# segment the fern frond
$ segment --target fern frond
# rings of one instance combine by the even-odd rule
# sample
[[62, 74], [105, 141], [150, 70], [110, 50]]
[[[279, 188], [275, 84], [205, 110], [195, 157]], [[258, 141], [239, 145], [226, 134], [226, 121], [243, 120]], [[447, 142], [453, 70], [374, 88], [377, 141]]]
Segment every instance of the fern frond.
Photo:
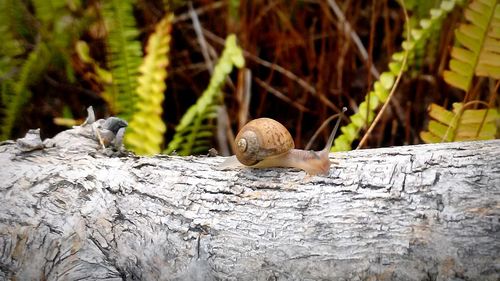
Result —
[[32, 42], [34, 38], [37, 33], [37, 31], [27, 19], [33, 17], [27, 6], [28, 5], [25, 1], [11, 0], [0, 0], [1, 6], [2, 20], [4, 20], [10, 25], [10, 29], [14, 36], [16, 38], [20, 40], [23, 39]]
[[194, 105], [190, 107], [184, 115], [176, 128], [176, 132], [165, 153], [169, 154], [175, 151], [180, 155], [188, 155], [208, 150], [210, 144], [209, 139], [213, 134], [213, 125], [209, 122], [215, 118], [218, 106], [221, 102], [222, 98], [221, 88], [227, 75], [231, 72], [234, 66], [240, 68], [244, 66], [244, 59], [242, 51], [237, 45], [235, 35], [231, 34], [226, 38], [225, 47], [219, 60], [215, 68], [207, 88]]
[[88, 73], [89, 77], [93, 80], [100, 84], [106, 85], [110, 85], [112, 82], [112, 73], [107, 70], [100, 67], [97, 61], [92, 58], [90, 54], [90, 50], [88, 44], [84, 41], [80, 40], [75, 43], [75, 51], [80, 60], [88, 65], [92, 68], [94, 73]]
[[[345, 126], [341, 127], [342, 134], [336, 138], [331, 151], [343, 151], [350, 150], [352, 142], [359, 137], [359, 133], [363, 127], [370, 125], [374, 118], [376, 109], [387, 100], [389, 93], [393, 86], [395, 80], [403, 65], [404, 52], [398, 52], [392, 55], [392, 59], [388, 66], [389, 70], [381, 74], [379, 80], [374, 83], [373, 88], [365, 97], [365, 99], [359, 106], [359, 111], [350, 117], [351, 123]], [[410, 41], [404, 40], [401, 47], [407, 52], [409, 61], [412, 61], [419, 49], [428, 42], [428, 40], [433, 34], [439, 31], [443, 21], [456, 5], [464, 2], [460, 0], [446, 0], [441, 2], [440, 7], [435, 9], [431, 9], [429, 17], [419, 21], [419, 28], [413, 28], [411, 32]]]
[[111, 108], [117, 115], [126, 120], [130, 120], [131, 115], [135, 112], [135, 107], [137, 100], [136, 90], [138, 82], [137, 80], [142, 57], [141, 43], [137, 39], [139, 32], [136, 27], [136, 22], [133, 13], [133, 0], [106, 0], [103, 5], [103, 14], [106, 26], [109, 33], [107, 39], [108, 56], [107, 58], [112, 75], [113, 83], [111, 89], [107, 89], [107, 92], [112, 94], [109, 98]]
[[[500, 5], [497, 0], [473, 0], [463, 12], [468, 23], [462, 23], [455, 31], [456, 46], [452, 48], [449, 69], [443, 73], [444, 79], [448, 84], [466, 91], [470, 89], [474, 75], [500, 79]], [[462, 103], [455, 103], [453, 112], [434, 104], [429, 107], [429, 115], [433, 120], [429, 121], [428, 131], [421, 131], [420, 136], [424, 142], [429, 143], [448, 141], [477, 140], [494, 139], [497, 131], [496, 121], [498, 114], [497, 109], [477, 110], [465, 110]], [[472, 103], [483, 103], [478, 100]]]
[[444, 71], [443, 75], [444, 79], [448, 84], [461, 89], [467, 92], [470, 88], [474, 75], [490, 77], [500, 80], [500, 5], [497, 0], [476, 0], [471, 2], [465, 10], [464, 16], [469, 23], [462, 23], [455, 31], [455, 38], [458, 44], [452, 48], [449, 66], [450, 70]]
[[54, 19], [55, 15], [59, 13], [61, 8], [65, 6], [67, 1], [63, 0], [32, 0], [32, 3], [34, 7], [36, 18], [40, 19], [44, 24], [51, 23], [55, 20]]
[[127, 129], [125, 140], [125, 144], [137, 154], [146, 155], [156, 154], [161, 152], [160, 148], [163, 141], [163, 135], [167, 129], [161, 117], [162, 113], [162, 104], [166, 87], [165, 80], [167, 76], [167, 69], [169, 62], [168, 55], [170, 47], [173, 14], [168, 14], [158, 23], [153, 34], [149, 37], [146, 49], [147, 53], [140, 68], [139, 84], [137, 91], [139, 98], [137, 109], [132, 118]]
[[29, 86], [37, 82], [49, 63], [51, 54], [44, 43], [39, 43], [36, 47], [30, 54], [22, 66], [18, 78], [15, 80], [6, 80], [2, 82], [2, 101], [3, 105], [2, 112], [3, 117], [0, 123], [0, 140], [7, 139], [10, 135], [15, 122], [19, 116], [23, 106], [28, 102], [31, 97]]
[[[432, 65], [434, 60], [436, 59], [439, 41], [439, 37], [440, 33], [436, 30], [433, 30], [430, 35], [425, 44], [416, 44], [415, 47], [414, 54], [407, 58], [408, 72], [411, 78], [417, 77], [421, 71], [423, 66], [426, 64]], [[412, 12], [412, 16], [409, 21], [405, 25], [409, 24], [413, 33], [419, 32], [420, 27], [419, 23], [421, 19], [427, 18], [430, 10], [439, 5], [440, 0], [404, 0], [408, 12]], [[406, 32], [408, 31], [406, 25], [403, 29], [403, 38], [407, 38]], [[437, 24], [436, 27], [440, 27]]]
[[[60, 68], [66, 71], [68, 80], [72, 81], [73, 71], [70, 59], [70, 48], [75, 40], [86, 25], [88, 17], [74, 15], [66, 8], [67, 0], [38, 0], [28, 1], [0, 0], [0, 10], [3, 14], [0, 18], [0, 31], [2, 42], [0, 46], [0, 67], [2, 99], [2, 111], [0, 123], [0, 138], [4, 139], [10, 137], [12, 129], [24, 106], [31, 98], [30, 86], [37, 83], [49, 66], [53, 68]], [[33, 49], [29, 54], [25, 53], [24, 44]], [[31, 3], [33, 6], [35, 15], [32, 14]], [[72, 7], [76, 8], [78, 4], [73, 3]]]
[[429, 116], [434, 119], [429, 122], [428, 131], [424, 131], [420, 133], [421, 139], [427, 143], [434, 143], [446, 141], [485, 140], [494, 139], [497, 132], [497, 128], [496, 124], [497, 120], [500, 116], [497, 110], [492, 108], [486, 109], [464, 109], [463, 103], [454, 103], [452, 112], [438, 105], [432, 103], [429, 107]]
[[[0, 44], [0, 81], [9, 77], [5, 76], [14, 76], [13, 69], [15, 68], [22, 62], [18, 57], [24, 53], [24, 49], [21, 43], [15, 37], [12, 31], [11, 24], [9, 20], [9, 17], [4, 14], [3, 16], [0, 16], [0, 39], [3, 44]], [[0, 11], [6, 14], [9, 9], [8, 2], [11, 0], [0, 0]]]

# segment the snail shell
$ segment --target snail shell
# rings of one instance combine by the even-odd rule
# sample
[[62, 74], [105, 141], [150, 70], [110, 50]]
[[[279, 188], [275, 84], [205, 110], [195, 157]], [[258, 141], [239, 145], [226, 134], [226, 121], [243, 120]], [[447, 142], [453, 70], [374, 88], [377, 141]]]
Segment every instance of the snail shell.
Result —
[[243, 164], [249, 166], [255, 165], [262, 160], [271, 156], [275, 156], [285, 153], [294, 148], [294, 143], [292, 137], [286, 128], [278, 122], [269, 118], [259, 118], [251, 121], [243, 127], [235, 138], [236, 148], [236, 158]]

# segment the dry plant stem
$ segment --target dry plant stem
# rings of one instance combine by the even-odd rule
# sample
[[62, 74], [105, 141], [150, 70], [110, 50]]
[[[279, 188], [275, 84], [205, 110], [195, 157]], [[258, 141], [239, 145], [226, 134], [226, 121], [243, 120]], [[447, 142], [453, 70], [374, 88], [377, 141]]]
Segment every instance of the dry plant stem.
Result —
[[240, 109], [238, 113], [239, 117], [239, 123], [238, 130], [242, 128], [248, 121], [249, 108], [251, 96], [251, 82], [252, 74], [250, 69], [244, 68], [241, 72], [242, 74], [244, 86], [237, 88], [242, 90], [238, 92], [239, 96], [240, 105]]
[[[202, 28], [198, 18], [197, 14], [194, 9], [191, 0], [188, 3], [189, 8], [189, 12], [197, 38], [199, 45], [200, 43], [201, 51], [205, 61], [206, 67], [212, 76], [214, 68], [212, 61], [210, 57], [209, 50], [207, 43], [203, 35]], [[228, 141], [224, 132], [229, 125], [226, 108], [224, 107], [220, 107], [217, 116], [217, 136], [219, 147], [220, 153], [223, 155], [228, 155], [229, 153]]]
[[490, 98], [488, 103], [488, 107], [493, 107], [496, 101], [497, 95], [498, 95], [498, 91], [500, 87], [500, 80], [496, 81], [493, 92], [490, 94]]
[[[229, 128], [230, 128], [230, 124], [227, 111], [225, 106], [220, 106], [217, 111], [217, 137], [219, 150], [219, 154], [224, 156], [229, 155], [230, 155], [230, 151], [228, 143], [228, 137], [226, 133], [228, 127]], [[230, 141], [233, 138], [229, 138]]]
[[271, 11], [274, 7], [280, 3], [280, 1], [270, 1], [266, 7], [258, 14], [252, 22], [249, 28], [247, 29], [251, 30], [252, 29], [261, 22], [265, 15]]
[[188, 2], [189, 10], [189, 14], [193, 23], [193, 27], [195, 31], [198, 41], [201, 47], [201, 51], [205, 61], [207, 68], [211, 75], [213, 74], [213, 63], [209, 55], [206, 41], [203, 35], [202, 29], [197, 15], [193, 8], [192, 2], [190, 1]]
[[294, 101], [287, 97], [287, 96], [276, 89], [272, 87], [267, 83], [256, 77], [255, 78], [255, 82], [269, 92], [274, 95], [278, 98], [288, 103], [294, 107], [301, 111], [309, 112], [310, 110], [305, 107], [302, 105]]
[[446, 31], [440, 38], [439, 46], [442, 48], [439, 50], [439, 54], [442, 54], [438, 64], [437, 73], [441, 76], [448, 65], [448, 61], [451, 54], [451, 48], [447, 47], [453, 45], [455, 34], [454, 32], [446, 32], [449, 30], [454, 29], [457, 24], [457, 22], [461, 17], [461, 13], [451, 13], [449, 17], [447, 23], [445, 20], [442, 30]]
[[[408, 49], [404, 54], [401, 68], [394, 84], [388, 97], [386, 101], [370, 126], [366, 132], [358, 145], [356, 149], [362, 148], [366, 141], [368, 137], [371, 133], [378, 122], [381, 118], [385, 110], [389, 104], [401, 79], [403, 73], [406, 66], [408, 55]], [[407, 24], [407, 39], [409, 43], [411, 39], [410, 35], [410, 31], [411, 32], [409, 24], [409, 19], [405, 5], [403, 1], [399, 1], [400, 5], [402, 6], [405, 17], [405, 20]]]
[[[69, 92], [70, 91], [77, 91], [77, 92], [85, 95], [93, 99], [101, 99], [102, 97], [98, 92], [91, 90], [85, 88], [80, 86], [63, 83], [54, 79], [50, 75], [46, 74], [45, 76], [44, 74], [44, 80], [48, 82], [49, 84], [54, 86], [60, 89], [64, 92], [65, 91]], [[9, 75], [11, 74], [7, 73], [1, 78], [3, 79], [7, 79], [11, 76]], [[16, 73], [16, 68], [12, 68], [14, 73], [15, 71]], [[114, 105], [111, 104], [110, 105], [113, 109]]]
[[[195, 31], [199, 43], [201, 48], [201, 51], [205, 61], [206, 67], [211, 75], [213, 74], [214, 66], [209, 53], [210, 52], [214, 58], [217, 58], [217, 55], [214, 49], [208, 45], [204, 36], [202, 28], [197, 14], [193, 7], [192, 2], [190, 1], [188, 2], [189, 10], [189, 14], [193, 23], [193, 28]], [[220, 152], [223, 155], [229, 155], [230, 153], [228, 142], [227, 134], [224, 132], [230, 131], [230, 124], [226, 107], [222, 105], [219, 109], [217, 116], [217, 134]], [[226, 81], [234, 88], [234, 85], [230, 79], [226, 77]], [[232, 133], [229, 135], [233, 135]]]
[[[276, 64], [269, 62], [258, 57], [243, 49], [243, 53], [245, 57], [253, 61], [280, 73], [299, 84], [303, 88], [310, 93], [315, 97], [319, 98], [325, 105], [332, 109], [336, 111], [340, 111], [340, 109], [336, 106], [325, 96], [321, 94], [318, 94], [314, 87], [310, 85], [304, 80], [299, 77], [290, 71]], [[202, 29], [206, 37], [221, 45], [224, 45], [224, 40], [210, 31], [203, 28]]]
[[359, 37], [355, 31], [353, 31], [349, 23], [346, 19], [345, 16], [340, 8], [337, 4], [335, 0], [327, 0], [328, 4], [344, 27], [345, 33], [349, 34], [352, 40], [358, 49], [363, 60], [370, 66], [370, 70], [373, 76], [378, 79], [380, 75], [377, 69], [373, 65], [368, 62], [369, 58], [368, 53], [362, 43]]
[[389, 19], [390, 19], [389, 12], [388, 1], [384, 1], [383, 4], [383, 9], [384, 29], [384, 41], [382, 42], [382, 46], [383, 48], [384, 46], [387, 51], [387, 53], [394, 53], [394, 51], [391, 44], [387, 43], [393, 41], [392, 38], [393, 38], [392, 34], [393, 28], [390, 24]]
[[[219, 59], [218, 54], [215, 50], [213, 46], [212, 45], [207, 43], [208, 50], [212, 58], [213, 58], [216, 60], [218, 60]], [[226, 76], [225, 79], [225, 83], [226, 81], [227, 85], [231, 90], [236, 91], [236, 87], [230, 77], [231, 76]]]
[[[350, 42], [347, 42], [349, 43], [343, 45], [340, 50], [340, 54], [337, 60], [336, 67], [337, 75], [337, 79], [336, 83], [338, 88], [341, 89], [343, 88], [343, 73], [345, 61], [346, 56], [349, 51], [350, 47]], [[350, 108], [353, 108], [352, 104]]]
[[[373, 52], [374, 41], [376, 18], [379, 15], [375, 12], [376, 10], [376, 5], [377, 1], [372, 1], [372, 5], [371, 6], [372, 12], [370, 26], [370, 32], [368, 50], [368, 57], [367, 61], [368, 65], [368, 70], [369, 68], [370, 70], [373, 65], [373, 56], [372, 52]], [[369, 116], [371, 98], [369, 97], [367, 100], [366, 116]], [[372, 77], [368, 71], [367, 76], [367, 84], [369, 88], [372, 84]], [[365, 121], [365, 127], [369, 126], [368, 125], [368, 117]], [[369, 96], [371, 92], [369, 90]]]
[[180, 66], [173, 69], [168, 73], [173, 74], [180, 74], [185, 72], [189, 72], [189, 74], [194, 76], [197, 74], [206, 70], [206, 63], [204, 62], [197, 62], [199, 63], [185, 64]]
[[476, 139], [477, 139], [483, 126], [490, 108], [494, 105], [497, 95], [496, 95], [500, 86], [500, 80], [496, 82], [494, 89], [492, 93], [490, 93], [490, 97], [489, 102], [488, 102], [486, 111], [482, 119], [479, 127], [476, 133]]
[[[225, 5], [224, 1], [219, 1], [212, 3], [199, 8], [194, 9], [194, 11], [197, 15], [201, 15], [209, 11], [219, 9], [225, 6]], [[183, 13], [175, 17], [173, 22], [174, 24], [183, 21], [189, 20], [191, 18], [191, 10], [187, 12]]]
[[326, 97], [322, 94], [318, 94], [315, 88], [310, 85], [304, 80], [300, 78], [293, 73], [278, 65], [264, 60], [246, 51], [243, 51], [245, 57], [249, 58], [262, 65], [281, 73], [292, 80], [296, 82], [301, 86], [308, 92], [314, 96], [319, 98], [325, 105], [336, 111], [340, 111], [340, 109], [336, 106]]
[[[397, 120], [393, 119], [391, 123], [391, 137], [390, 146], [394, 146], [396, 137], [397, 130], [398, 128], [398, 124]], [[381, 139], [383, 137], [382, 135], [380, 138]], [[380, 139], [380, 144], [381, 142], [381, 140]]]
[[486, 80], [486, 78], [484, 77], [478, 77], [477, 82], [478, 83], [474, 83], [473, 87], [470, 88], [467, 92], [463, 100], [463, 102], [467, 102], [472, 101], [479, 99], [478, 96], [480, 94], [480, 90], [483, 84]]
[[405, 126], [405, 138], [406, 144], [410, 144], [412, 142], [410, 141], [411, 135], [411, 121], [410, 123], [411, 117], [411, 111], [412, 105], [411, 101], [407, 101], [406, 106]]
[[101, 136], [98, 129], [97, 128], [95, 123], [91, 123], [92, 129], [95, 135], [96, 135], [103, 150], [105, 149], [105, 145]]

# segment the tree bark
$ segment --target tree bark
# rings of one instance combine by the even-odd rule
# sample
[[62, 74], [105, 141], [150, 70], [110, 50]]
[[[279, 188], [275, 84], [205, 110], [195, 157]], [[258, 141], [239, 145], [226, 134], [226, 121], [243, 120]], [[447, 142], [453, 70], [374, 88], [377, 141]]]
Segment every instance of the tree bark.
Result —
[[258, 170], [248, 169], [220, 171], [213, 168], [223, 160], [219, 157], [176, 157], [172, 156], [138, 157], [102, 151], [95, 140], [69, 130], [46, 142], [45, 148], [26, 151], [11, 141], [0, 144], [0, 279], [5, 280], [281, 280], [500, 280], [500, 140], [411, 146], [363, 150], [331, 154], [334, 161], [329, 176], [306, 178], [303, 171], [279, 168]]

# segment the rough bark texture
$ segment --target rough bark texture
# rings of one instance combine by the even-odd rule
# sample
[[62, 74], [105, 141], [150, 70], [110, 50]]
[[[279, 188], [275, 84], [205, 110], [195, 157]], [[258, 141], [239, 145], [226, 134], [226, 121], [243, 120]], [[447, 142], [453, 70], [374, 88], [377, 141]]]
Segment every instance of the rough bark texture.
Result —
[[72, 129], [51, 140], [53, 147], [24, 152], [13, 142], [4, 142], [0, 147], [0, 280], [92, 280], [96, 279], [165, 280], [500, 280], [500, 140], [493, 141], [412, 146], [355, 151], [330, 156], [339, 163], [333, 166], [329, 176], [304, 179], [304, 172], [289, 169], [243, 170], [219, 171], [213, 167], [223, 159], [219, 157], [144, 157], [105, 155], [94, 140], [79, 135]]

